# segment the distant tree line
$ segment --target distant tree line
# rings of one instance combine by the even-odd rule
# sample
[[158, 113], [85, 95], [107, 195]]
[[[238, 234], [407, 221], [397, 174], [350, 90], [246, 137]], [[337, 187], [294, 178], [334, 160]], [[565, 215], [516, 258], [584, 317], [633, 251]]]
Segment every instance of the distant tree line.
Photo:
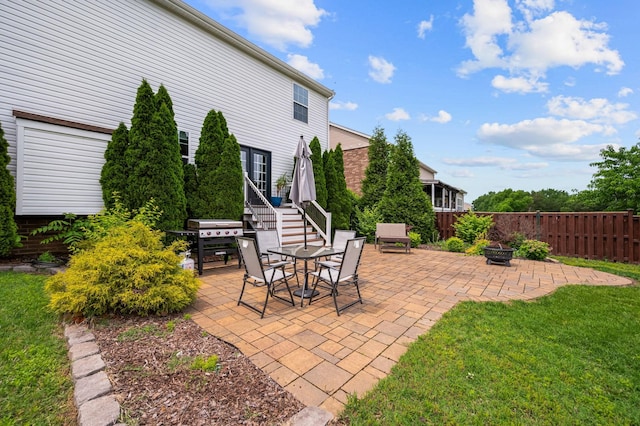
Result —
[[623, 146], [617, 150], [610, 146], [600, 151], [601, 161], [595, 162], [590, 165], [597, 168], [587, 189], [583, 191], [576, 191], [570, 194], [563, 190], [547, 189], [536, 191], [528, 191], [508, 189], [498, 192], [490, 192], [479, 197], [472, 202], [473, 210], [481, 212], [511, 212], [534, 211], [556, 212], [607, 211], [624, 211], [631, 208], [636, 214], [640, 211], [640, 143], [627, 148]]

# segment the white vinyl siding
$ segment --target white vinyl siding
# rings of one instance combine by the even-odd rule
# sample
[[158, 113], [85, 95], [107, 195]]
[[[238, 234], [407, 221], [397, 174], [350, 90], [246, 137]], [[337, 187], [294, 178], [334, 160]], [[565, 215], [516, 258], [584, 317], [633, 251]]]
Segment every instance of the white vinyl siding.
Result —
[[[164, 83], [172, 99], [178, 128], [190, 134], [189, 161], [193, 161], [204, 119], [210, 110], [222, 111], [230, 130], [241, 144], [272, 152], [272, 176], [278, 176], [292, 169], [292, 155], [301, 134], [308, 142], [317, 135], [324, 150], [328, 147], [328, 114], [329, 90], [318, 91], [318, 85], [279, 70], [288, 66], [274, 57], [261, 60], [216, 37], [206, 25], [197, 26], [171, 11], [175, 9], [199, 18], [188, 6], [172, 0], [101, 0], [74, 2], [63, 0], [23, 0], [16, 2], [0, 2], [0, 58], [0, 120], [9, 143], [10, 171], [16, 174], [16, 126], [12, 111], [16, 110], [115, 130], [122, 120], [129, 128], [137, 89], [145, 77], [155, 91]], [[292, 118], [292, 86], [297, 82], [309, 90], [309, 119], [307, 125]]]
[[17, 155], [18, 171], [16, 181], [17, 204], [16, 215], [42, 215], [61, 214], [69, 212], [81, 215], [98, 213], [103, 206], [101, 187], [99, 181], [104, 158], [104, 152], [111, 135], [22, 119], [17, 119], [18, 138]]

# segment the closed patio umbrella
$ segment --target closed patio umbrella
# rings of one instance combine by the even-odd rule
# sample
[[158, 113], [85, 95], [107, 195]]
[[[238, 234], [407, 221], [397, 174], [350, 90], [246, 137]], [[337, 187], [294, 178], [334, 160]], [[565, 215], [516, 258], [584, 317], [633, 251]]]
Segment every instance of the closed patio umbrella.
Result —
[[304, 248], [307, 248], [306, 210], [308, 203], [316, 199], [315, 181], [313, 172], [313, 168], [311, 158], [311, 153], [303, 137], [301, 135], [294, 155], [297, 159], [294, 171], [290, 193], [290, 199], [297, 205], [303, 207], [304, 235]]

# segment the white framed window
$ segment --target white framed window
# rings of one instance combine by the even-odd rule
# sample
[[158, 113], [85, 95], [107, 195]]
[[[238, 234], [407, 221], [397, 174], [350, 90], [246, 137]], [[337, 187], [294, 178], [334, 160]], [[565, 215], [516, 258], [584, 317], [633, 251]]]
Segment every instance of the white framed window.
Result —
[[187, 164], [189, 159], [189, 133], [185, 131], [179, 130], [179, 141], [180, 151], [182, 158], [183, 164]]
[[294, 83], [293, 92], [293, 118], [308, 124], [308, 90]]

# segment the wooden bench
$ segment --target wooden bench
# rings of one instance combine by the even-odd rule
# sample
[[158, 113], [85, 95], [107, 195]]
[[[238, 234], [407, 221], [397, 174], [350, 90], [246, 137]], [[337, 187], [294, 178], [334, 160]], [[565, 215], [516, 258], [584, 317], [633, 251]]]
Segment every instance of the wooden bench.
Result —
[[403, 223], [378, 223], [376, 226], [376, 230], [374, 243], [374, 247], [378, 248], [382, 252], [391, 249], [399, 249], [403, 250], [407, 253], [410, 252], [411, 242], [407, 234], [407, 226]]

